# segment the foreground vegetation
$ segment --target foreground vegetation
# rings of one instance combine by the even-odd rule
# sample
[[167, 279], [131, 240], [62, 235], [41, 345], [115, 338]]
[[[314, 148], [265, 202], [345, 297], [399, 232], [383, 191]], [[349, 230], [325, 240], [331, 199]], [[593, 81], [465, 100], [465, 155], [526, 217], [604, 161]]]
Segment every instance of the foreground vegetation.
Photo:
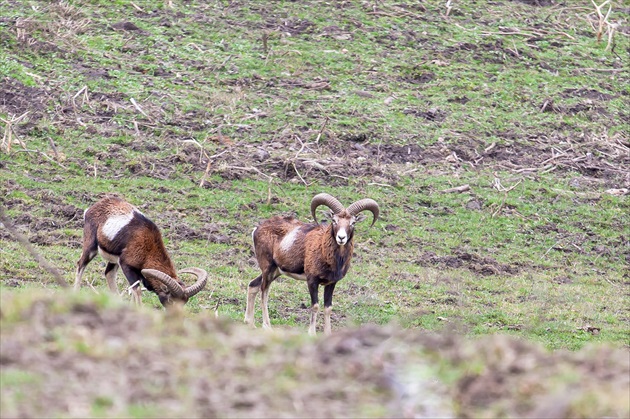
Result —
[[443, 417], [448, 416], [471, 417], [627, 417], [630, 412], [628, 395], [630, 366], [626, 350], [592, 346], [575, 353], [549, 352], [524, 341], [498, 335], [469, 342], [450, 334], [437, 335], [394, 327], [365, 326], [340, 330], [327, 339], [314, 339], [296, 330], [271, 332], [251, 330], [228, 319], [216, 319], [207, 312], [184, 318], [182, 311], [165, 315], [153, 309], [135, 309], [113, 297], [81, 296], [38, 291], [28, 295], [2, 294], [2, 315], [0, 319], [2, 396], [0, 403], [2, 417]]
[[[628, 134], [628, 31], [623, 21], [628, 2], [614, 2], [608, 21], [617, 25], [609, 44], [606, 24], [598, 42], [598, 18], [591, 1], [556, 4], [552, 1], [454, 2], [450, 10], [441, 2], [255, 2], [116, 1], [73, 2], [17, 1], [0, 3], [0, 115], [4, 132], [0, 148], [0, 203], [18, 230], [71, 282], [80, 253], [83, 210], [105, 194], [117, 194], [131, 201], [159, 225], [177, 267], [199, 265], [210, 272], [210, 285], [185, 307], [187, 321], [178, 338], [210, 349], [216, 331], [224, 327], [228, 336], [249, 335], [256, 350], [242, 349], [242, 356], [257, 367], [265, 363], [263, 353], [280, 341], [293, 354], [366, 333], [400, 337], [408, 346], [426, 332], [447, 332], [474, 338], [499, 334], [468, 347], [518, 342], [529, 350], [531, 340], [549, 349], [579, 350], [589, 343], [630, 347], [630, 204], [630, 140]], [[380, 203], [382, 214], [375, 227], [357, 226], [354, 267], [336, 288], [332, 330], [342, 330], [336, 339], [313, 341], [304, 336], [310, 302], [304, 283], [288, 280], [272, 285], [269, 315], [279, 334], [236, 333], [244, 312], [247, 283], [259, 273], [251, 249], [250, 232], [259, 220], [272, 215], [293, 213], [308, 220], [310, 198], [325, 190], [346, 203], [368, 196]], [[110, 306], [100, 258], [89, 265], [85, 276], [90, 284], [76, 297], [68, 297], [6, 228], [0, 228], [0, 290], [3, 300], [3, 344], [31, 321], [39, 306], [62, 311], [60, 324], [73, 324], [72, 316]], [[101, 412], [95, 399], [57, 407], [68, 415], [154, 414], [108, 397]], [[606, 404], [611, 410], [570, 410], [609, 394], [606, 388], [571, 398], [566, 414], [615, 416], [628, 405]], [[338, 415], [394, 415], [402, 405], [377, 410], [392, 393], [375, 385], [367, 410], [339, 411]], [[28, 386], [41, 381], [14, 359], [14, 367], [2, 371], [2, 396], [17, 383]], [[138, 311], [148, 326], [137, 336], [156, 349], [169, 337], [152, 333], [163, 320], [158, 312]], [[118, 349], [102, 354], [88, 339], [105, 339], [91, 325], [82, 344], [70, 338], [68, 357], [84, 344], [86, 359], [117, 356]], [[467, 374], [452, 360], [425, 373], [451, 385]], [[3, 414], [36, 414], [40, 410], [20, 411], [24, 395], [11, 389], [11, 398], [2, 397]], [[466, 403], [449, 395], [435, 412], [463, 414]], [[533, 412], [527, 407], [483, 407], [474, 412], [500, 415]], [[109, 315], [134, 318], [135, 308], [117, 305]], [[156, 297], [145, 293], [146, 306], [160, 307]], [[203, 324], [211, 324], [207, 339], [196, 336]], [[307, 416], [296, 401], [288, 414]], [[404, 359], [425, 360], [422, 348]], [[229, 342], [217, 348], [217, 353], [230, 352]], [[294, 385], [288, 371], [285, 391]], [[186, 348], [175, 342], [167, 351]], [[189, 412], [177, 405], [172, 412]], [[567, 358], [572, 362], [586, 351]]]

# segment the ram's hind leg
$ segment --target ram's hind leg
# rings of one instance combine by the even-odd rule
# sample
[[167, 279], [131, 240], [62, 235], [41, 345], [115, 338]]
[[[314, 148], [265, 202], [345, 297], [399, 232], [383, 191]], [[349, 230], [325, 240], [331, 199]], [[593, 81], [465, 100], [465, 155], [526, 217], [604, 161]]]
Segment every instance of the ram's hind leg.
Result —
[[261, 300], [262, 310], [263, 324], [263, 328], [267, 329], [271, 329], [270, 319], [268, 311], [268, 300], [269, 296], [270, 282], [263, 281], [263, 285], [261, 288]]
[[250, 282], [248, 286], [247, 299], [247, 304], [245, 313], [244, 322], [249, 325], [255, 327], [254, 320], [255, 304], [255, 300], [260, 290], [261, 285], [262, 281], [262, 274]]
[[271, 325], [268, 310], [268, 302], [270, 286], [272, 282], [276, 279], [279, 274], [277, 271], [277, 267], [273, 266], [267, 269], [262, 275], [261, 292], [261, 296], [263, 324], [263, 328], [268, 329], [272, 329]]
[[90, 232], [88, 228], [86, 228], [84, 233], [83, 248], [82, 254], [77, 264], [77, 268], [74, 286], [75, 291], [79, 289], [81, 285], [82, 276], [86, 267], [92, 259], [96, 256], [97, 252], [97, 247], [96, 236], [92, 237]]

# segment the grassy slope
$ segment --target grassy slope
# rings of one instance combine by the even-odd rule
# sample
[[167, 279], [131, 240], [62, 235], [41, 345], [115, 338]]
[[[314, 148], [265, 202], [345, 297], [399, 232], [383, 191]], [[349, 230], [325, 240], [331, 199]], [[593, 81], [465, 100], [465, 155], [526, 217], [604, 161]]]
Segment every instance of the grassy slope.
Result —
[[[162, 227], [177, 266], [200, 265], [210, 271], [213, 283], [187, 307], [193, 313], [211, 309], [238, 321], [243, 314], [246, 285], [257, 273], [251, 254], [249, 233], [259, 218], [290, 211], [307, 220], [309, 199], [323, 189], [348, 202], [369, 195], [381, 204], [384, 214], [375, 228], [358, 231], [356, 264], [336, 292], [334, 326], [399, 321], [403, 326], [434, 330], [445, 327], [476, 335], [500, 331], [542, 341], [547, 347], [576, 349], [591, 341], [630, 344], [627, 278], [629, 201], [602, 192], [628, 182], [621, 171], [628, 167], [627, 106], [627, 35], [618, 33], [616, 51], [605, 51], [585, 22], [591, 5], [543, 8], [510, 1], [484, 6], [460, 1], [447, 19], [439, 5], [396, 4], [340, 3], [334, 8], [325, 2], [217, 2], [161, 3], [110, 1], [83, 5], [17, 1], [0, 5], [0, 68], [4, 92], [16, 92], [0, 109], [5, 120], [30, 112], [12, 128], [29, 151], [17, 144], [0, 154], [1, 192], [9, 213], [44, 255], [62, 269], [70, 281], [80, 250], [80, 211], [105, 193], [119, 193], [138, 205]], [[0, 238], [3, 293], [16, 281], [26, 290], [54, 286], [5, 232]], [[305, 328], [308, 302], [304, 284], [290, 281], [273, 285], [271, 315], [275, 325]], [[105, 291], [101, 270], [94, 262], [87, 275], [99, 291]], [[471, 193], [443, 195], [440, 190], [469, 183]], [[552, 98], [556, 112], [539, 111]], [[582, 162], [594, 158], [593, 170]], [[588, 325], [601, 329], [589, 334]]]

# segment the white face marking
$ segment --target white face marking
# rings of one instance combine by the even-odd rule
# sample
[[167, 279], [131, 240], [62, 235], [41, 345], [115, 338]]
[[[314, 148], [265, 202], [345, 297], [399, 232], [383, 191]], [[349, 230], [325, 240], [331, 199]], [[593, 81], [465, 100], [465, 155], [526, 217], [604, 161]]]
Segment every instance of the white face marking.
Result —
[[119, 262], [119, 257], [115, 255], [110, 254], [105, 251], [100, 247], [98, 247], [99, 254], [108, 262], [118, 264]]
[[297, 235], [299, 232], [299, 228], [295, 227], [297, 228], [294, 229], [284, 237], [280, 244], [280, 249], [283, 251], [289, 251], [296, 239]]
[[340, 228], [337, 233], [336, 238], [337, 244], [341, 246], [345, 245], [347, 243], [348, 237], [345, 228]]
[[109, 240], [113, 240], [120, 231], [130, 222], [133, 217], [133, 212], [131, 212], [126, 214], [114, 215], [108, 218], [104, 224], [102, 228], [103, 233]]

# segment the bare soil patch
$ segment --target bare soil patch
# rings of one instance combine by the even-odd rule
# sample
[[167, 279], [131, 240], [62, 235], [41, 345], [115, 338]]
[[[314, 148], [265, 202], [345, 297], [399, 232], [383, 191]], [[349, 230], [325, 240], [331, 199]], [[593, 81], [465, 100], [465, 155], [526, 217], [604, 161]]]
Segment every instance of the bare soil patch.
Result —
[[484, 276], [495, 275], [516, 275], [519, 271], [518, 267], [499, 263], [491, 257], [485, 257], [459, 250], [452, 255], [446, 256], [437, 256], [434, 252], [426, 251], [420, 254], [417, 263], [422, 266], [435, 266], [458, 269], [463, 268]]
[[[0, 82], [0, 106], [4, 112], [15, 117], [20, 116], [28, 112], [31, 119], [35, 121], [41, 118], [44, 111], [52, 99], [51, 95], [45, 90], [38, 88], [26, 86], [15, 80], [10, 78], [3, 78]], [[27, 130], [34, 127], [31, 125], [22, 128]]]

